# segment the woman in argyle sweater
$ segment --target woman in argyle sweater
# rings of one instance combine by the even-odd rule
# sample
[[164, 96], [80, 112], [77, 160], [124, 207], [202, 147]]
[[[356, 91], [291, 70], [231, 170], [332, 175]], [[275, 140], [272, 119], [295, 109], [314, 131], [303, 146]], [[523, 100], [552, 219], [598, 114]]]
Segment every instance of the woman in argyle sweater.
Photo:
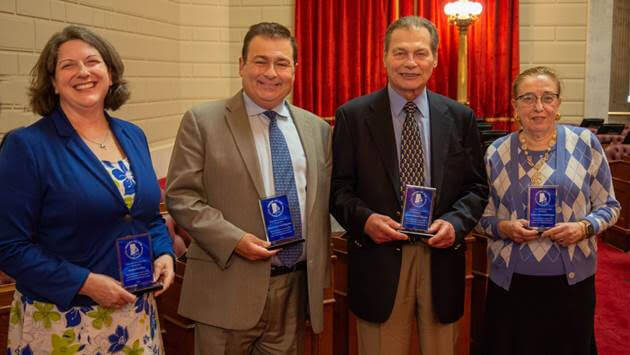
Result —
[[[560, 82], [554, 71], [545, 67], [535, 67], [522, 72], [514, 81], [512, 105], [523, 129], [495, 141], [488, 149], [485, 157], [490, 187], [489, 202], [478, 227], [489, 237], [488, 254], [490, 269], [485, 322], [484, 350], [485, 354], [591, 354], [596, 351], [593, 334], [595, 300], [594, 281], [597, 254], [596, 235], [615, 223], [620, 211], [619, 202], [615, 199], [610, 170], [601, 146], [596, 137], [587, 129], [557, 124], [561, 90]], [[531, 204], [542, 205], [555, 202], [553, 193], [532, 193], [533, 200], [529, 202], [530, 186], [541, 187], [555, 186], [556, 225], [544, 230], [528, 225], [534, 221], [529, 218]]]

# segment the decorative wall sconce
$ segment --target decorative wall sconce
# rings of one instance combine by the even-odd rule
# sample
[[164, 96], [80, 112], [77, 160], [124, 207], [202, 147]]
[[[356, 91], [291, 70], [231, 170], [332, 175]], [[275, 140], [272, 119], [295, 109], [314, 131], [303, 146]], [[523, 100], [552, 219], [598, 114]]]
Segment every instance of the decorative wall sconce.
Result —
[[467, 37], [468, 26], [473, 23], [482, 11], [482, 7], [481, 3], [465, 0], [458, 0], [458, 1], [446, 3], [444, 7], [444, 11], [450, 22], [458, 27], [459, 35], [458, 62], [458, 80], [457, 98], [458, 102], [468, 105], [467, 90], [467, 54], [468, 50]]

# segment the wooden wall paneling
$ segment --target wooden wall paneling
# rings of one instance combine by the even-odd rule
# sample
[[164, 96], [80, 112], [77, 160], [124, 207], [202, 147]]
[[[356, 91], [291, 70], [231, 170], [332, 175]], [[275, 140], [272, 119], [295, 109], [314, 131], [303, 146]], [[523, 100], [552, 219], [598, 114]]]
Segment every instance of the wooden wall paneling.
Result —
[[602, 233], [602, 239], [609, 244], [624, 251], [630, 251], [630, 161], [622, 160], [609, 162], [613, 179], [613, 184], [616, 198], [620, 202], [621, 208], [620, 214], [616, 224]]
[[612, 176], [620, 180], [630, 182], [630, 161], [626, 160], [616, 160], [614, 161], [610, 161], [609, 164], [611, 171]]
[[176, 273], [173, 283], [167, 291], [157, 298], [158, 313], [160, 320], [160, 324], [163, 335], [164, 346], [166, 354], [194, 354], [194, 336], [195, 322], [187, 318], [180, 316], [177, 312], [186, 264], [185, 259], [177, 260], [175, 265]]
[[[347, 239], [343, 233], [333, 234], [332, 240], [333, 244], [333, 253], [337, 256], [337, 260], [334, 271], [335, 277], [335, 297], [336, 301], [334, 311], [335, 315], [334, 326], [334, 355], [357, 355], [358, 351], [356, 325], [356, 318], [349, 309], [347, 298]], [[471, 294], [473, 281], [472, 264], [472, 252], [475, 239], [470, 236], [466, 238], [467, 247], [466, 256], [466, 297], [464, 314], [462, 318], [458, 323], [460, 336], [457, 346], [459, 355], [467, 355], [470, 353], [471, 309]], [[411, 328], [411, 353], [417, 353], [418, 345], [418, 338], [415, 323]]]
[[615, 197], [620, 202], [621, 208], [620, 214], [616, 224], [619, 227], [628, 229], [630, 226], [630, 181], [625, 181], [621, 179], [613, 177], [613, 185], [615, 192]]
[[[305, 355], [314, 355], [323, 354], [330, 355], [334, 354], [333, 349], [334, 316], [334, 306], [336, 302], [334, 296], [333, 287], [324, 289], [324, 330], [319, 334], [314, 334], [307, 320], [305, 335]], [[333, 255], [331, 255], [332, 270], [334, 267], [337, 258]], [[335, 284], [334, 273], [331, 280], [331, 286]]]
[[2, 353], [6, 352], [8, 333], [9, 320], [10, 314], [11, 304], [13, 300], [13, 294], [15, 290], [15, 284], [4, 284], [0, 286], [0, 350]]
[[614, 225], [602, 233], [602, 239], [607, 243], [618, 249], [619, 249], [625, 252], [630, 252], [630, 229], [623, 228], [616, 225]]
[[470, 354], [477, 355], [481, 354], [481, 338], [482, 334], [485, 308], [485, 303], [487, 292], [487, 287], [489, 274], [487, 254], [487, 239], [481, 235], [473, 234], [475, 240], [472, 245], [472, 276], [473, 274], [471, 293], [471, 331]]
[[356, 354], [356, 348], [351, 352], [349, 348], [349, 344], [356, 344], [356, 320], [350, 321], [350, 315], [347, 297], [347, 244], [343, 233], [333, 233], [331, 240], [333, 248], [333, 254], [336, 258], [333, 271], [334, 283], [334, 296], [336, 301], [334, 306], [333, 343], [333, 353], [336, 355], [343, 355]]
[[[194, 354], [194, 334], [195, 322], [187, 318], [180, 316], [177, 312], [182, 284], [186, 265], [184, 257], [176, 262], [176, 276], [172, 286], [163, 294], [157, 299], [158, 309], [166, 354]], [[324, 290], [324, 331], [320, 334], [314, 334], [308, 322], [305, 326], [305, 355], [333, 355], [333, 325], [334, 321], [333, 310], [335, 303], [333, 292], [333, 287]]]
[[465, 238], [467, 250], [465, 255], [466, 259], [466, 267], [465, 276], [466, 280], [465, 289], [465, 296], [464, 313], [462, 317], [459, 321], [459, 334], [457, 347], [459, 355], [469, 355], [470, 351], [471, 323], [471, 293], [473, 280], [472, 265], [472, 255], [473, 245], [475, 238], [470, 234]]

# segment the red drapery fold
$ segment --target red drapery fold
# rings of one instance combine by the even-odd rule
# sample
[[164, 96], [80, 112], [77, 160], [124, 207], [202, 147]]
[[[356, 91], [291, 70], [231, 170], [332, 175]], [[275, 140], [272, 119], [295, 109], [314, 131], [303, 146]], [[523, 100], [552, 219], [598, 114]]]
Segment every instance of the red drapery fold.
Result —
[[474, 108], [477, 115], [493, 121], [495, 129], [504, 129], [509, 131], [517, 129], [517, 125], [513, 120], [513, 111], [511, 103], [511, 84], [518, 74], [520, 61], [519, 50], [519, 0], [477, 0], [483, 4], [484, 10], [469, 33], [469, 52], [468, 59], [469, 75], [468, 86], [470, 106]]
[[[399, 15], [404, 16], [414, 14], [414, 0], [307, 0], [296, 0], [296, 38], [300, 47], [293, 102], [324, 117], [332, 116], [336, 108], [351, 98], [362, 95], [383, 87], [387, 81], [383, 61], [383, 37], [387, 25]], [[510, 86], [519, 69], [518, 0], [475, 0], [482, 3], [483, 11], [478, 20], [469, 28], [468, 41], [468, 97], [471, 106], [479, 117], [495, 118], [495, 129], [512, 130], [512, 125], [508, 118], [512, 115], [510, 100]], [[443, 10], [444, 4], [453, 0], [417, 0], [417, 14], [431, 20], [437, 27], [440, 38], [438, 54], [438, 64], [428, 85], [431, 90], [453, 98], [457, 97], [457, 78], [458, 34], [456, 26], [449, 24]]]
[[[518, 74], [519, 69], [518, 0], [474, 0], [481, 3], [483, 7], [482, 13], [468, 31], [468, 101], [478, 117], [486, 117], [493, 122], [495, 129], [504, 129], [509, 131], [513, 129], [510, 119], [512, 112], [510, 100], [511, 83]], [[428, 85], [430, 89], [452, 98], [457, 98], [457, 70], [459, 37], [457, 27], [449, 23], [443, 9], [445, 4], [453, 0], [436, 0], [428, 1], [418, 0], [418, 15], [425, 17], [433, 22], [438, 30], [440, 39], [440, 46], [438, 52], [438, 65]]]
[[[392, 22], [399, 17], [414, 15], [415, 11], [414, 10], [414, 0], [398, 0], [398, 17], [394, 16], [395, 17], [390, 18], [391, 22]], [[391, 2], [396, 4], [395, 0]]]
[[388, 24], [392, 8], [389, 0], [297, 0], [295, 15], [295, 34], [299, 49], [298, 62], [293, 100], [297, 105], [325, 117], [333, 116], [336, 108], [350, 99], [375, 90], [384, 86], [386, 82], [386, 75], [383, 63], [383, 35]]

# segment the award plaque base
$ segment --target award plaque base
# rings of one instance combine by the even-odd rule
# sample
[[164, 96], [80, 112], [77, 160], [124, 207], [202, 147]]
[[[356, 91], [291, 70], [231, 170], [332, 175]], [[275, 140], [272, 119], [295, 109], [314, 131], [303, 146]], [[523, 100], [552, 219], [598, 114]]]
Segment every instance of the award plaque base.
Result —
[[152, 284], [138, 285], [125, 288], [127, 291], [136, 295], [140, 295], [144, 293], [163, 289], [163, 285], [160, 283], [150, 283]]
[[291, 239], [285, 239], [272, 244], [271, 246], [266, 249], [271, 250], [282, 248], [286, 246], [305, 242], [305, 239], [301, 238], [293, 238]]
[[434, 234], [431, 234], [427, 232], [408, 230], [399, 230], [399, 232], [405, 234], [409, 237], [409, 241], [413, 242], [417, 241], [421, 239], [428, 239], [434, 236]]

